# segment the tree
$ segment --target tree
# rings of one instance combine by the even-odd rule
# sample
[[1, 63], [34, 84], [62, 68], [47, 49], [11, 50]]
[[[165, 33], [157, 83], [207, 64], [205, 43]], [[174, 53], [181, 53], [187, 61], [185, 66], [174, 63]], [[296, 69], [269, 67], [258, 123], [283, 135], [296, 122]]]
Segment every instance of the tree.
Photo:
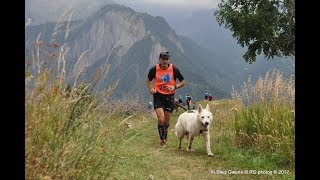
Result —
[[242, 57], [249, 63], [255, 62], [257, 55], [263, 53], [267, 59], [273, 58], [274, 56], [281, 57], [289, 57], [293, 58], [295, 55], [295, 0], [228, 0], [226, 1], [222, 0], [218, 5], [218, 9], [213, 12], [220, 26], [224, 23], [224, 27], [229, 29], [233, 32], [232, 36], [238, 40], [238, 42], [242, 47], [247, 46], [248, 48], [246, 52]]

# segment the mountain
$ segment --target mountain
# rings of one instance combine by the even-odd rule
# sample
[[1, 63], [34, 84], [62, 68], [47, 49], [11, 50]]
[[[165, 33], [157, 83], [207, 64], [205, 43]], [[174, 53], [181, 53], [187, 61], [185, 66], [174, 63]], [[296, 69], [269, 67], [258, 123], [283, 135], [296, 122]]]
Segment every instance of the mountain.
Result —
[[[47, 23], [31, 26], [26, 29], [26, 46], [30, 53], [36, 50], [33, 46], [33, 43], [37, 37], [45, 44], [55, 43], [68, 50], [65, 55], [67, 71], [70, 82], [78, 77], [78, 75], [84, 68], [88, 75], [83, 79], [87, 82], [91, 82], [95, 73], [107, 64], [111, 64], [108, 74], [101, 85], [102, 88], [106, 88], [119, 80], [119, 84], [113, 94], [114, 97], [123, 97], [136, 95], [150, 100], [151, 96], [148, 91], [145, 82], [149, 69], [157, 63], [159, 52], [163, 50], [168, 50], [171, 55], [171, 62], [180, 69], [186, 80], [186, 86], [178, 90], [177, 95], [183, 95], [190, 94], [196, 99], [202, 99], [203, 94], [207, 89], [214, 94], [215, 98], [221, 98], [228, 97], [230, 92], [232, 80], [230, 75], [225, 73], [225, 66], [220, 66], [221, 62], [215, 55], [206, 49], [201, 47], [191, 39], [187, 37], [177, 35], [164, 18], [158, 16], [154, 17], [146, 13], [137, 12], [130, 8], [122, 5], [112, 4], [108, 4], [86, 19], [69, 22], [52, 23]], [[42, 48], [47, 52], [49, 52], [50, 47], [43, 46]]]
[[98, 8], [108, 4], [114, 4], [115, 2], [111, 0], [71, 0], [63, 1], [41, 0], [26, 0], [25, 3], [25, 18], [30, 18], [32, 25], [38, 25], [42, 23], [51, 22], [56, 22], [63, 17], [64, 13], [70, 13], [67, 15], [72, 15], [72, 19], [77, 20], [84, 19], [96, 12]]

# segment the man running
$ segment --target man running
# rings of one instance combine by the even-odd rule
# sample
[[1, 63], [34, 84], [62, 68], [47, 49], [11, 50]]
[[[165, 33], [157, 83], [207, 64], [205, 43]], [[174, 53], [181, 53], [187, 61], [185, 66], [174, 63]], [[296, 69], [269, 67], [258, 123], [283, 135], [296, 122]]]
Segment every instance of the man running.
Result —
[[[159, 64], [157, 64], [152, 68], [149, 71], [146, 82], [147, 82], [147, 86], [150, 92], [153, 96], [154, 106], [158, 121], [158, 131], [160, 139], [160, 146], [164, 148], [166, 146], [167, 138], [168, 128], [170, 124], [170, 116], [173, 111], [174, 107], [174, 96], [176, 89], [184, 86], [184, 78], [177, 67], [173, 66], [173, 64], [169, 64], [170, 56], [168, 51], [162, 51], [159, 56]], [[151, 82], [154, 78], [154, 87]], [[176, 82], [176, 79], [178, 79], [179, 83]]]

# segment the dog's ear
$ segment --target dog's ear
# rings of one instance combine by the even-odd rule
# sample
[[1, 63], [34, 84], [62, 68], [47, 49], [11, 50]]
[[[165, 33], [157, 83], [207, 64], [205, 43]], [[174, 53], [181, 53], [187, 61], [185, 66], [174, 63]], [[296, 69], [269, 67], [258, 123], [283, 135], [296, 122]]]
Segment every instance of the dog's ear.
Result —
[[207, 103], [206, 110], [209, 111], [210, 111], [210, 108], [208, 104]]
[[200, 103], [198, 107], [198, 112], [201, 112], [203, 108], [202, 107]]

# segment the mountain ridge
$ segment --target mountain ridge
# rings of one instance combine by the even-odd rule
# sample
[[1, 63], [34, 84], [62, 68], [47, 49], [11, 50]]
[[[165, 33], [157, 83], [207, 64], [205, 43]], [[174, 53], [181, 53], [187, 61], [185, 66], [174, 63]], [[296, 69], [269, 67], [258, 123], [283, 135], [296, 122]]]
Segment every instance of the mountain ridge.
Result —
[[[122, 97], [130, 94], [134, 94], [146, 99], [150, 98], [145, 82], [148, 70], [158, 62], [159, 51], [168, 50], [171, 55], [171, 63], [177, 66], [185, 77], [186, 81], [186, 86], [178, 90], [177, 95], [190, 94], [197, 99], [201, 99], [206, 90], [210, 91], [217, 99], [228, 97], [234, 80], [231, 75], [225, 72], [227, 65], [222, 59], [215, 54], [202, 47], [193, 40], [187, 37], [176, 34], [175, 30], [171, 28], [165, 18], [157, 16], [155, 17], [145, 13], [137, 12], [130, 8], [123, 5], [110, 4], [103, 7], [93, 15], [84, 20], [61, 23], [58, 30], [54, 28], [58, 26], [50, 23], [35, 26], [31, 26], [26, 29], [26, 46], [30, 48], [34, 39], [36, 39], [41, 31], [41, 38], [43, 42], [52, 41], [52, 33], [58, 31], [53, 39], [61, 45], [68, 49], [67, 62], [68, 76], [73, 76], [83, 69], [83, 67], [87, 67], [88, 76], [82, 80], [90, 82], [91, 77], [98, 68], [105, 66], [107, 64], [111, 64], [108, 76], [100, 87], [104, 88], [120, 80], [117, 88], [114, 93], [114, 97]], [[66, 31], [70, 31], [68, 37], [65, 36]]]

